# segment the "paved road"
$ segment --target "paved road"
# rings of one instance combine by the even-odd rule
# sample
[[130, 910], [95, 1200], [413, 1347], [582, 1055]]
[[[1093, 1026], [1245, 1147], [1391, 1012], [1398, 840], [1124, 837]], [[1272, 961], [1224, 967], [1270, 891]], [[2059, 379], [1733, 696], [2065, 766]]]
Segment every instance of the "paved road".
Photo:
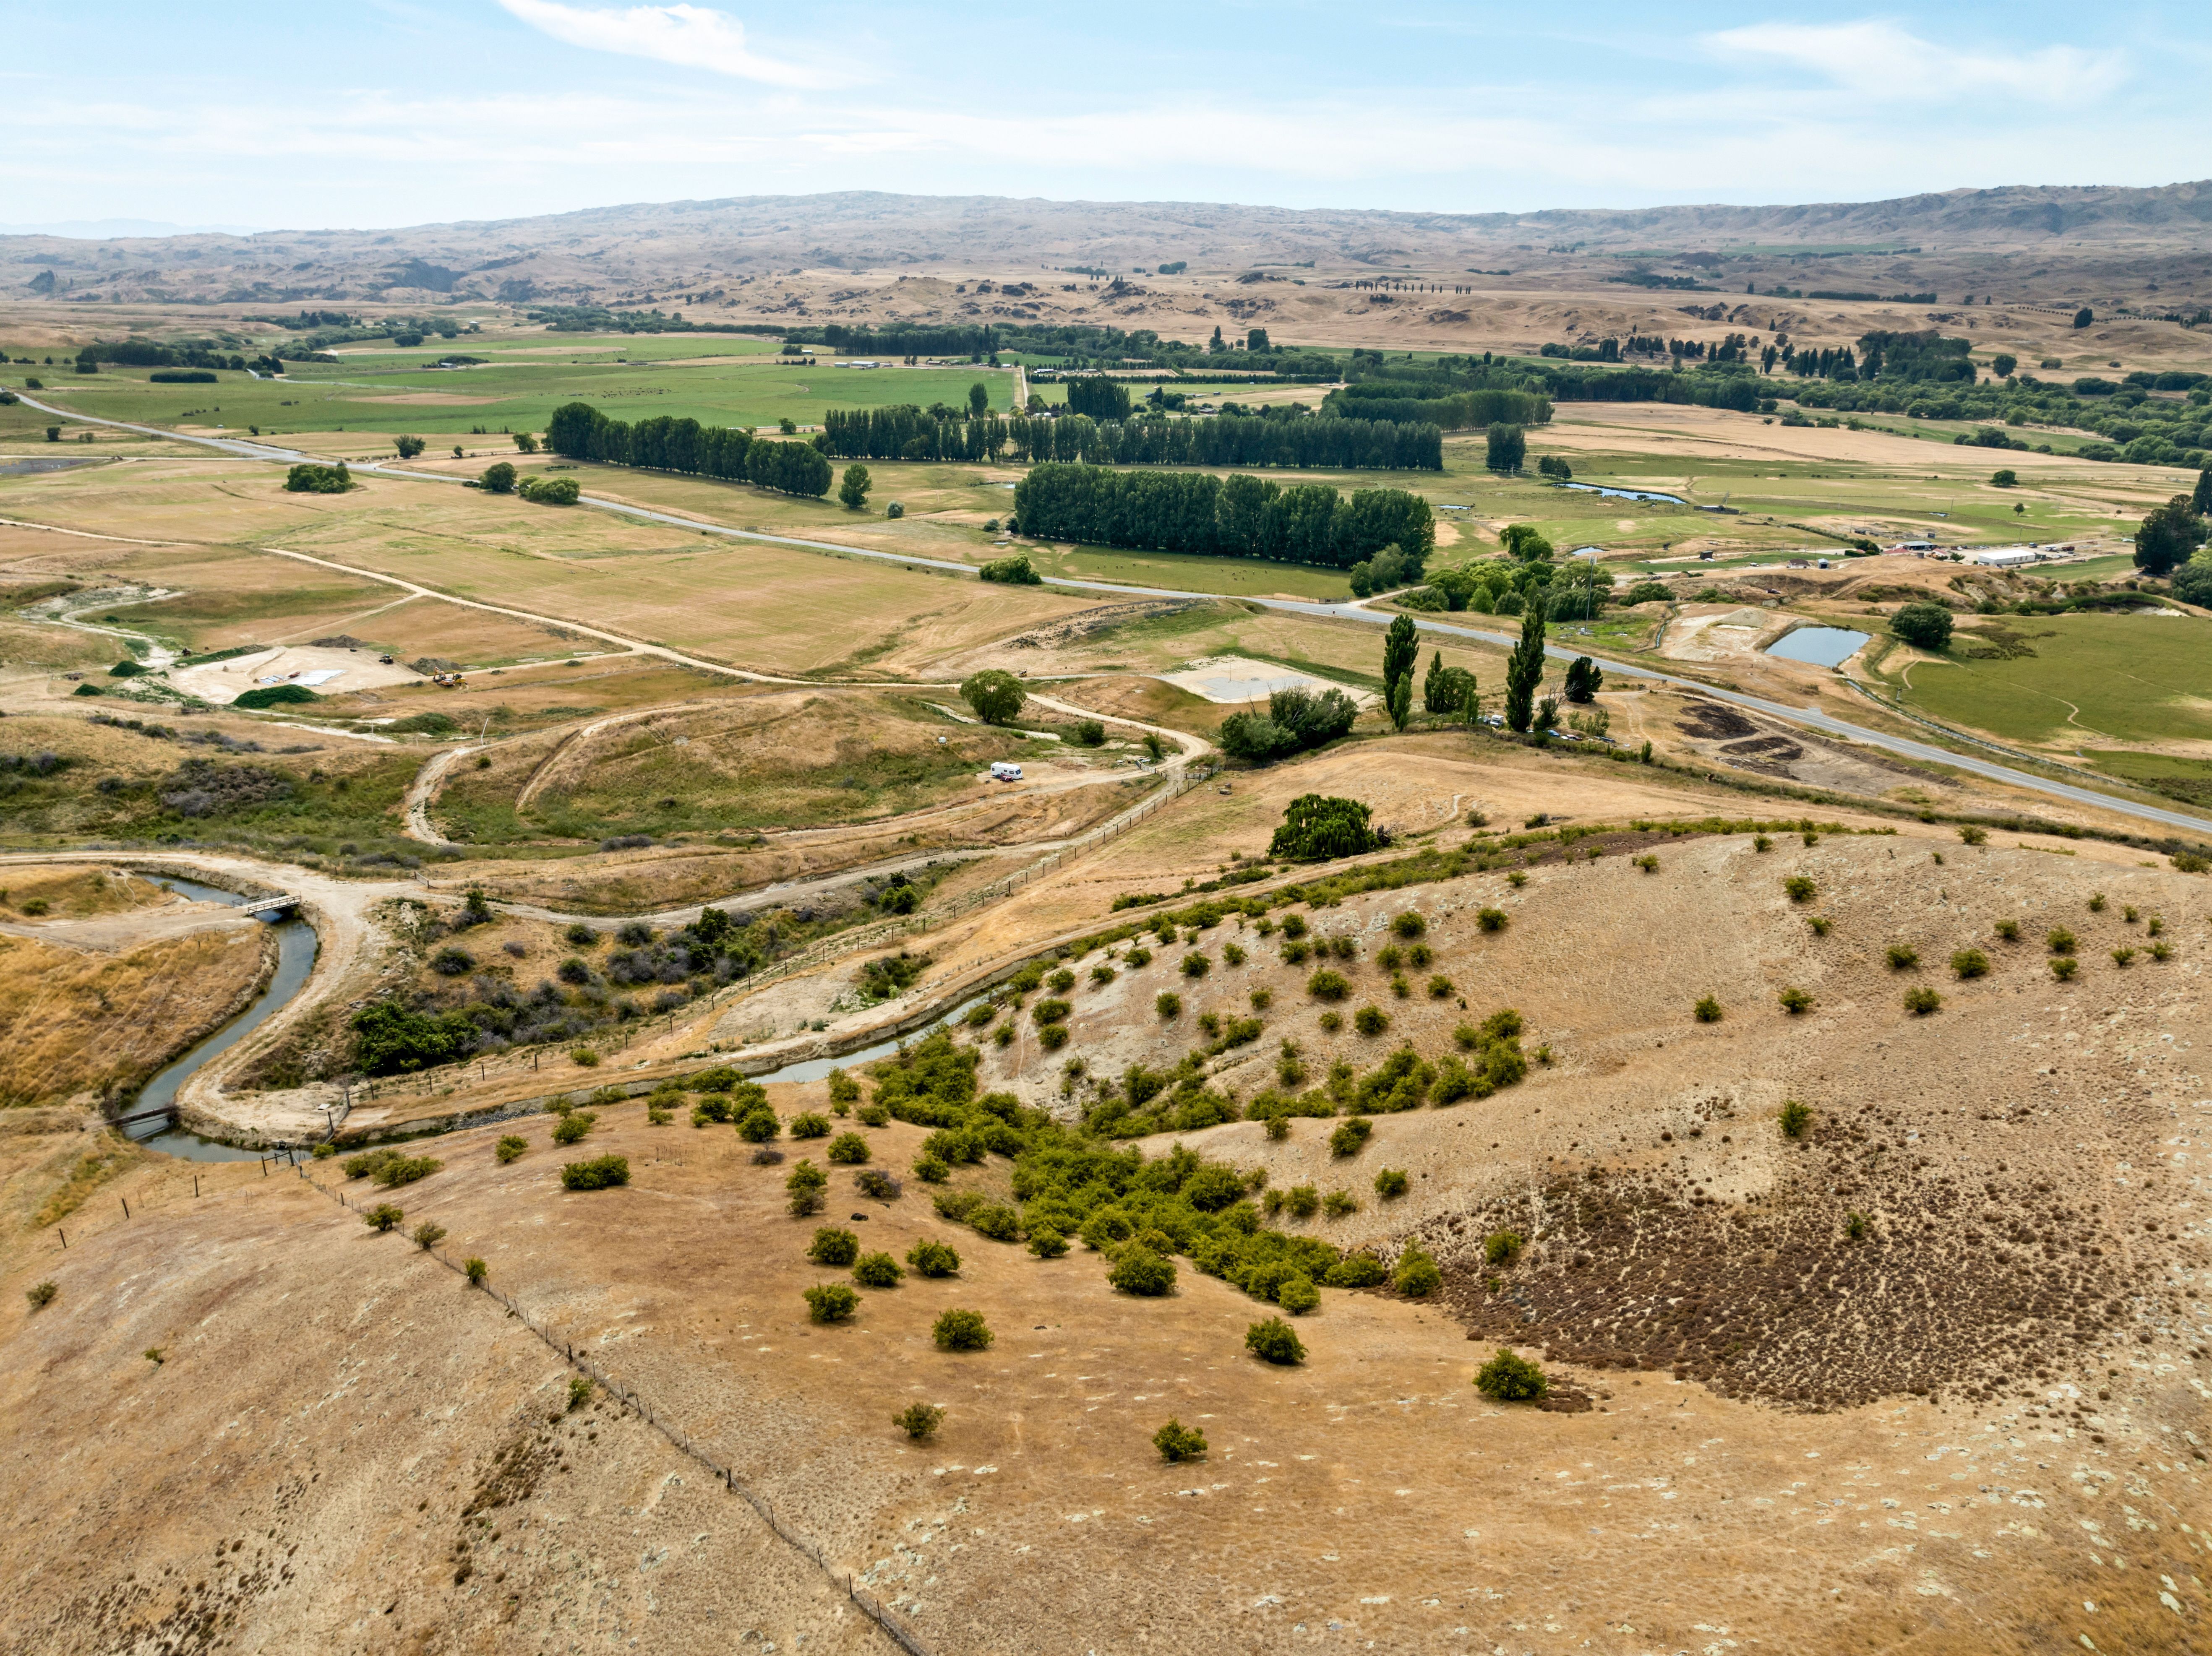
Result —
[[[1782, 721], [1925, 762], [1954, 767], [1999, 783], [2199, 834], [2212, 830], [2212, 822], [2200, 816], [2129, 800], [1850, 723], [1813, 708], [1799, 707], [1604, 657], [1593, 657], [1607, 672], [1682, 688]], [[582, 502], [629, 517], [732, 539], [772, 543], [974, 577], [973, 565], [731, 527], [586, 494]], [[252, 458], [290, 462], [312, 458], [268, 445], [226, 439], [187, 437], [161, 428], [82, 416], [23, 396], [26, 404], [66, 419], [136, 431], [153, 437], [199, 443]], [[1337, 603], [1272, 598], [1237, 599], [1282, 612], [1387, 626], [1392, 618], [1357, 607], [1351, 600]], [[1117, 596], [1217, 599], [1218, 594], [1054, 576], [1051, 585]], [[1510, 648], [1518, 641], [1514, 635], [1415, 616], [1416, 628], [1426, 634], [1476, 640]], [[737, 670], [591, 629], [568, 619], [533, 617], [726, 674]], [[366, 462], [355, 470], [458, 486], [462, 479]], [[459, 599], [426, 587], [423, 594], [511, 616], [526, 612]], [[1547, 646], [1547, 656], [1566, 661], [1584, 652]], [[296, 554], [286, 555], [339, 568], [354, 567]], [[394, 579], [363, 570], [356, 572], [388, 581]], [[737, 673], [738, 676], [766, 679], [766, 676]]]

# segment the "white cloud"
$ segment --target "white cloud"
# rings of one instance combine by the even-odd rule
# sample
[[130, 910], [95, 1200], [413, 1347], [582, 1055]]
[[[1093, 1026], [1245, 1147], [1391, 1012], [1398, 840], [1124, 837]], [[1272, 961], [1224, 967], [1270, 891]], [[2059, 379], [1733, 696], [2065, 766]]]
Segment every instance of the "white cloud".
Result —
[[2126, 76], [2122, 54], [2059, 45], [2013, 54], [1957, 50], [1930, 41], [1887, 21], [1869, 20], [1839, 24], [1761, 23], [1707, 34], [1704, 43], [1722, 56], [1780, 63], [1816, 73], [1863, 98], [1921, 99], [1978, 91], [2042, 98], [2079, 99], [2102, 95], [2116, 88]]
[[684, 3], [610, 9], [585, 8], [557, 3], [556, 0], [499, 0], [507, 13], [555, 39], [583, 48], [644, 58], [775, 86], [808, 89], [836, 84], [838, 78], [821, 71], [762, 57], [747, 47], [744, 24], [723, 12]]

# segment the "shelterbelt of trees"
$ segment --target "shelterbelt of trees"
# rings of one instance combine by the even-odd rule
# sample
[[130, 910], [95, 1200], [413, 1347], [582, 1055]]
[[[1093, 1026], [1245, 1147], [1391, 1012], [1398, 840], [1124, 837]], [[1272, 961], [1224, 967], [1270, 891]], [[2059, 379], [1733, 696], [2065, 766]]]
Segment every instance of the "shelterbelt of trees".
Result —
[[1203, 472], [1116, 471], [1091, 465], [1048, 463], [1034, 467], [1015, 489], [1016, 519], [1024, 536], [1145, 549], [1248, 556], [1348, 569], [1389, 546], [1399, 548], [1414, 579], [1435, 544], [1434, 517], [1427, 502], [1402, 489], [1358, 489], [1346, 498], [1328, 484], [1284, 486], [1239, 472], [1224, 478]]
[[806, 497], [822, 497], [830, 488], [832, 470], [826, 456], [811, 441], [762, 439], [744, 429], [702, 426], [695, 419], [659, 416], [633, 423], [612, 420], [589, 403], [579, 401], [562, 405], [550, 417], [546, 435], [547, 447], [565, 458], [745, 481], [769, 489]]
[[870, 459], [1056, 461], [1103, 465], [1181, 465], [1442, 470], [1442, 429], [1434, 423], [1339, 418], [1275, 412], [1192, 420], [1152, 411], [1124, 419], [1097, 419], [1087, 414], [971, 417], [953, 409], [900, 405], [871, 409], [830, 410], [824, 415], [823, 446], [832, 457]]

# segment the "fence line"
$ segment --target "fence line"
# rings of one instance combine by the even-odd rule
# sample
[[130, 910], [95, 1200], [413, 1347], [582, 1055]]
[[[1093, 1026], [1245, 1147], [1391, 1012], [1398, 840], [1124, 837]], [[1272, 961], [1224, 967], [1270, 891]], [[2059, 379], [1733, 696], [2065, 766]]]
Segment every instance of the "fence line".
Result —
[[[968, 893], [913, 915], [887, 918], [820, 938], [799, 952], [773, 962], [661, 1016], [672, 1026], [678, 1016], [695, 1017], [781, 980], [854, 953], [935, 929], [1007, 896], [1061, 865], [1064, 861], [1119, 834], [1217, 774], [1215, 767], [1194, 765], [1167, 775], [1161, 787], [1143, 800], [1032, 862]], [[387, 1080], [386, 1087], [368, 1082], [352, 1090], [365, 1099], [404, 1092], [430, 1093], [463, 1080], [469, 1068], [477, 1068], [483, 1081], [495, 1061], [504, 1074], [518, 1073], [546, 1052], [591, 1043], [589, 1035], [574, 1041], [513, 1049], [500, 1060], [475, 1058]], [[650, 1016], [639, 1027], [650, 1028]]]
[[[607, 1374], [571, 1343], [557, 1339], [508, 1295], [487, 1283], [471, 1285], [495, 1301], [552, 1353], [636, 1413], [650, 1429], [688, 1458], [708, 1470], [731, 1493], [745, 1501], [780, 1538], [798, 1551], [846, 1592], [848, 1599], [910, 1656], [933, 1656], [933, 1653], [908, 1624], [872, 1593], [860, 1586], [853, 1572], [840, 1569], [812, 1539], [779, 1515], [772, 1501], [738, 1477], [732, 1468], [713, 1459], [686, 1434], [659, 1417], [642, 1396]], [[353, 1206], [342, 1190], [325, 1186], [309, 1176], [306, 1166], [295, 1163], [301, 1179], [349, 1210]], [[466, 1269], [434, 1247], [423, 1250], [440, 1264], [466, 1279]]]

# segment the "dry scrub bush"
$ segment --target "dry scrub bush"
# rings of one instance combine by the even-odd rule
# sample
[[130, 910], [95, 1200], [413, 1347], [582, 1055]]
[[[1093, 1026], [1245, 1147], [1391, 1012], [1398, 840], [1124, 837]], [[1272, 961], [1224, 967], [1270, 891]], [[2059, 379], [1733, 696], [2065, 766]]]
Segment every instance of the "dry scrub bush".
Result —
[[1416, 1245], [1409, 1244], [1401, 1255], [1393, 1282], [1398, 1292], [1409, 1297], [1425, 1297], [1441, 1287], [1443, 1281], [1440, 1271], [1432, 1257]]
[[484, 1285], [489, 1275], [489, 1265], [487, 1261], [477, 1256], [471, 1256], [465, 1261], [464, 1269], [468, 1281], [471, 1286], [481, 1288]]
[[1525, 1240], [1519, 1233], [1508, 1229], [1502, 1229], [1486, 1236], [1484, 1247], [1486, 1262], [1494, 1266], [1511, 1265], [1525, 1245]]
[[1534, 1401], [1542, 1398], [1549, 1386], [1542, 1368], [1505, 1348], [1499, 1348], [1494, 1356], [1480, 1369], [1474, 1384], [1483, 1395], [1504, 1402]]
[[1785, 1012], [1793, 1016], [1801, 1014], [1809, 1010], [1814, 1004], [1814, 998], [1808, 992], [1797, 986], [1785, 986], [1778, 993], [1778, 999]]
[[838, 1136], [829, 1146], [826, 1153], [829, 1160], [834, 1164], [855, 1165], [866, 1162], [870, 1156], [869, 1143], [860, 1132], [849, 1131]]
[[2079, 960], [2070, 955], [2051, 958], [2049, 963], [2053, 977], [2062, 982], [2069, 981], [2076, 976], [2079, 969]]
[[859, 1254], [858, 1237], [848, 1228], [824, 1226], [816, 1230], [808, 1251], [807, 1258], [815, 1264], [840, 1268], [853, 1265]]
[[912, 1440], [919, 1441], [927, 1439], [936, 1431], [945, 1417], [945, 1411], [942, 1407], [916, 1401], [910, 1404], [892, 1417], [892, 1422]]
[[1372, 1131], [1372, 1123], [1364, 1118], [1354, 1116], [1346, 1119], [1335, 1128], [1331, 1136], [1330, 1147], [1333, 1155], [1340, 1157], [1354, 1156], [1364, 1147]]
[[1278, 1365], [1294, 1365], [1305, 1360], [1306, 1350], [1289, 1324], [1279, 1317], [1271, 1317], [1249, 1325], [1245, 1343], [1248, 1350], [1268, 1363]]
[[1808, 876], [1794, 875], [1785, 878], [1783, 883], [1784, 891], [1792, 901], [1801, 903], [1811, 901], [1817, 893], [1816, 883]]
[[858, 1308], [859, 1296], [851, 1286], [840, 1282], [811, 1285], [802, 1292], [809, 1310], [810, 1319], [819, 1324], [830, 1324], [848, 1319]]
[[1724, 1015], [1723, 1007], [1716, 998], [1708, 995], [1697, 1002], [1693, 1010], [1694, 1016], [1701, 1024], [1720, 1022]]
[[788, 1210], [794, 1216], [806, 1216], [820, 1210], [824, 1204], [828, 1174], [808, 1160], [801, 1159], [787, 1177], [786, 1182]]
[[1921, 986], [1907, 991], [1903, 997], [1903, 1004], [1906, 1010], [1917, 1016], [1927, 1016], [1939, 1010], [1943, 1003], [1943, 997], [1931, 986]]
[[564, 1164], [562, 1175], [563, 1186], [574, 1192], [610, 1188], [627, 1185], [629, 1178], [629, 1168], [626, 1157], [611, 1154], [590, 1161]]
[[404, 1210], [391, 1203], [381, 1203], [368, 1210], [363, 1215], [364, 1222], [373, 1230], [380, 1234], [390, 1232], [404, 1220]]
[[793, 1117], [788, 1125], [788, 1135], [794, 1139], [816, 1139], [828, 1137], [831, 1131], [831, 1124], [826, 1117], [817, 1113], [804, 1112]]
[[579, 1374], [569, 1377], [567, 1390], [567, 1408], [571, 1413], [581, 1408], [591, 1401], [594, 1388], [593, 1382], [588, 1377]]
[[1320, 1295], [1310, 1278], [1303, 1275], [1293, 1275], [1285, 1279], [1278, 1285], [1276, 1295], [1278, 1304], [1291, 1315], [1304, 1315], [1319, 1307]]
[[905, 1273], [889, 1253], [877, 1253], [860, 1256], [852, 1263], [854, 1277], [863, 1286], [878, 1289], [895, 1288], [902, 1279]]
[[1109, 1283], [1117, 1291], [1141, 1297], [1160, 1297], [1174, 1291], [1177, 1272], [1173, 1264], [1142, 1243], [1132, 1242], [1121, 1249], [1108, 1276]]
[[1802, 1138], [1813, 1121], [1814, 1113], [1810, 1107], [1795, 1100], [1784, 1101], [1777, 1118], [1780, 1130], [1786, 1137], [1794, 1139]]
[[448, 1234], [446, 1228], [433, 1222], [426, 1221], [417, 1225], [411, 1234], [412, 1239], [421, 1250], [429, 1251]]
[[498, 1140], [495, 1149], [496, 1159], [502, 1164], [511, 1163], [525, 1154], [528, 1147], [526, 1140], [519, 1136], [505, 1135]]
[[54, 1301], [58, 1291], [57, 1284], [49, 1278], [33, 1284], [25, 1290], [27, 1301], [33, 1312], [43, 1309]]
[[1176, 1464], [1197, 1459], [1206, 1454], [1208, 1447], [1202, 1431], [1183, 1428], [1176, 1419], [1170, 1418], [1153, 1436], [1152, 1442], [1165, 1462]]
[[1991, 968], [1987, 954], [1979, 949], [1969, 948], [1955, 951], [1951, 958], [1951, 965], [1955, 975], [1961, 980], [1977, 979], [1986, 975]]
[[933, 1340], [941, 1349], [952, 1351], [981, 1350], [990, 1348], [994, 1338], [981, 1313], [969, 1309], [950, 1308], [940, 1313], [933, 1326]]
[[1373, 1182], [1377, 1196], [1385, 1201], [1404, 1196], [1408, 1187], [1408, 1176], [1403, 1170], [1385, 1168], [1377, 1172]]
[[922, 1277], [942, 1277], [958, 1273], [961, 1262], [957, 1251], [945, 1243], [926, 1240], [914, 1245], [906, 1256], [906, 1263]]

